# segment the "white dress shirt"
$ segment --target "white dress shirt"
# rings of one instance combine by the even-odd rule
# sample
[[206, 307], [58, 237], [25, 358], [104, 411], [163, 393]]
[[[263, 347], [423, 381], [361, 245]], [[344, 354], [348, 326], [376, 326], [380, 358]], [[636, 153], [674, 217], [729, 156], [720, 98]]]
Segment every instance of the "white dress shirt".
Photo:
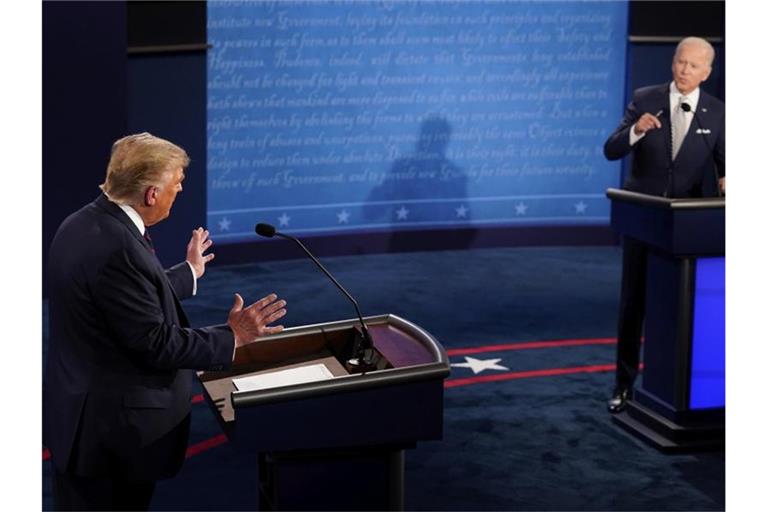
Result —
[[[136, 226], [142, 235], [144, 236], [146, 228], [141, 217], [135, 209], [128, 205], [124, 204], [114, 203], [118, 206], [126, 213], [131, 220]], [[192, 273], [193, 279], [193, 289], [192, 296], [196, 295], [197, 287], [197, 278], [193, 268], [190, 262], [186, 261]]]
[[[691, 111], [684, 113], [686, 124], [686, 134], [693, 119], [693, 115], [697, 108], [700, 95], [700, 90], [698, 87], [686, 96], [686, 101], [691, 107]], [[670, 85], [669, 100], [669, 107], [670, 117], [677, 107], [680, 99], [683, 95], [677, 88], [673, 80]], [[633, 146], [646, 135], [645, 134], [637, 135], [634, 130], [635, 125], [632, 125], [629, 133], [630, 141], [630, 145]]]

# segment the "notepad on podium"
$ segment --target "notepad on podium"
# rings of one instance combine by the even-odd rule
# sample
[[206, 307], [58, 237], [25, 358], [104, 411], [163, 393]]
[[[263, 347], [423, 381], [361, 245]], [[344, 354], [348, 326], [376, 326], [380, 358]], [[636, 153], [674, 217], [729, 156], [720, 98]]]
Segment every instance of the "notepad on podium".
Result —
[[238, 391], [253, 391], [320, 381], [334, 378], [334, 376], [325, 364], [320, 363], [311, 365], [264, 373], [233, 379], [232, 381]]

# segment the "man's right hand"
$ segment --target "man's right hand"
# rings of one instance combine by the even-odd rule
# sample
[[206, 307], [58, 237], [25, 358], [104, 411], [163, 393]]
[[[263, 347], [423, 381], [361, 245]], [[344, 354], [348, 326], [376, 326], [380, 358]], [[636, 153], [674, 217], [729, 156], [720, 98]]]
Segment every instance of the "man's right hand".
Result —
[[246, 345], [261, 337], [283, 331], [283, 325], [268, 326], [282, 317], [287, 313], [284, 308], [286, 301], [277, 299], [277, 295], [271, 294], [243, 309], [244, 299], [236, 292], [233, 306], [229, 313], [227, 323], [234, 333], [236, 347]]
[[662, 127], [660, 120], [655, 116], [649, 113], [644, 113], [637, 121], [634, 126], [634, 130], [635, 134], [639, 136], [644, 134], [648, 131]]

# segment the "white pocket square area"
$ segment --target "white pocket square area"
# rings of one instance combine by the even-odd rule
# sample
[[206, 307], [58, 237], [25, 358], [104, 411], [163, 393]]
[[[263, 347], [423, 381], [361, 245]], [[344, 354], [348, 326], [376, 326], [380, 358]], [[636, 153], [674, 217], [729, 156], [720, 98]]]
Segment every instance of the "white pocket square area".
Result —
[[704, 128], [700, 128], [696, 130], [696, 134], [710, 134], [712, 130]]

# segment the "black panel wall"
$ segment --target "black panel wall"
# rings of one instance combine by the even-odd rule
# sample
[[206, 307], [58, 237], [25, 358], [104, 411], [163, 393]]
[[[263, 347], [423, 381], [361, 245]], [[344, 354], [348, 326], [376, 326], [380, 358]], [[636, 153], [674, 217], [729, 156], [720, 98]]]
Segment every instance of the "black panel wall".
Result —
[[[126, 7], [124, 2], [43, 2], [43, 10], [43, 208], [43, 266], [47, 266], [49, 245], [58, 226], [68, 215], [95, 198], [100, 192], [98, 185], [103, 182], [112, 142], [124, 134], [126, 129]], [[43, 271], [44, 291], [47, 282]]]
[[629, 35], [637, 37], [675, 37], [680, 38], [693, 35], [706, 38], [724, 38], [725, 2], [721, 0], [717, 1], [708, 0], [706, 1], [630, 1], [629, 17]]
[[[192, 164], [171, 218], [153, 229], [159, 256], [165, 264], [182, 260], [191, 229], [205, 222], [205, 173], [206, 149], [205, 128], [206, 66], [205, 43], [206, 2], [43, 2], [43, 270], [47, 267], [47, 252], [57, 227], [69, 215], [96, 197], [100, 192], [98, 185], [103, 182], [112, 142], [129, 133], [148, 131], [177, 143], [189, 152]], [[47, 280], [43, 271], [44, 293]], [[190, 51], [189, 45], [198, 46]]]

